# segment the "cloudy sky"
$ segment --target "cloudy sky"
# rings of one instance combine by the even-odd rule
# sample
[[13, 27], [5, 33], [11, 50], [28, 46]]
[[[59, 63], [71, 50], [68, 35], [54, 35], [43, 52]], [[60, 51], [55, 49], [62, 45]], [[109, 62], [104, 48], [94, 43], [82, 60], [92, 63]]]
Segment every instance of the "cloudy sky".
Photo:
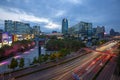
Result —
[[49, 32], [53, 30], [61, 31], [61, 23], [63, 18], [67, 18], [69, 23], [69, 27], [70, 27], [76, 24], [80, 21], [91, 22], [93, 23], [93, 27], [96, 27], [97, 25], [101, 26], [105, 26], [107, 32], [111, 29], [109, 28], [114, 28], [115, 30], [120, 32], [120, 0], [0, 0], [0, 28], [4, 28], [4, 20], [12, 20], [25, 22], [29, 22], [31, 25], [31, 26], [35, 25], [39, 25], [41, 26], [41, 30], [45, 32]]

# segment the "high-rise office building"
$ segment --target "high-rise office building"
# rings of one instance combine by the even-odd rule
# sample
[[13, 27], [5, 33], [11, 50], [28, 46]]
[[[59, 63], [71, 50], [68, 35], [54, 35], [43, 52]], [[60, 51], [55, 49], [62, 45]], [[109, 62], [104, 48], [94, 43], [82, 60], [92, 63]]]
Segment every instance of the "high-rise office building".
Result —
[[65, 17], [62, 21], [62, 32], [64, 35], [68, 34], [68, 21]]
[[5, 27], [5, 32], [7, 32], [13, 34], [14, 34], [16, 29], [15, 30], [14, 22], [11, 20], [5, 20], [5, 25], [4, 23]]
[[7, 32], [11, 34], [31, 34], [32, 29], [31, 28], [29, 24], [28, 23], [24, 23], [22, 22], [9, 20], [5, 20], [5, 32]]
[[4, 32], [2, 31], [4, 30], [0, 29], [0, 33]]
[[89, 37], [92, 36], [92, 23], [85, 22], [81, 21], [80, 23], [81, 31], [79, 32], [81, 32]]
[[84, 22], [82, 21], [77, 24], [69, 28], [69, 33], [73, 35], [85, 36], [90, 37], [88, 36], [92, 36], [92, 23]]
[[113, 36], [120, 36], [120, 33], [115, 31], [116, 30], [112, 29], [110, 31], [110, 35]]
[[40, 35], [40, 26], [33, 26], [33, 34], [36, 35]]
[[105, 27], [103, 25], [102, 27], [98, 26], [97, 26], [96, 30], [96, 34], [99, 38], [103, 38], [104, 36], [105, 31]]
[[20, 34], [31, 34], [31, 29], [29, 24], [27, 23], [20, 22], [16, 21], [14, 21], [15, 29], [16, 27], [15, 33]]

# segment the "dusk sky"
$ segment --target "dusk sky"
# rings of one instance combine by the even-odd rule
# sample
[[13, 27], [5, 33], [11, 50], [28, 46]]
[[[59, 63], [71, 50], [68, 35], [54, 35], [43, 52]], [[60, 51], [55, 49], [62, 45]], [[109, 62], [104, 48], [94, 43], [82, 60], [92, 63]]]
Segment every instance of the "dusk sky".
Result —
[[107, 33], [112, 28], [116, 29], [114, 30], [120, 32], [120, 0], [0, 0], [0, 28], [4, 29], [4, 20], [10, 20], [17, 21], [26, 22], [30, 23], [31, 26], [36, 25], [40, 25], [41, 27], [41, 31], [45, 32], [49, 32], [53, 30], [61, 31], [61, 23], [63, 18], [67, 18], [68, 19], [69, 27], [70, 27], [80, 22], [81, 21], [89, 22], [93, 23], [93, 27], [100, 26], [105, 26], [106, 28]]

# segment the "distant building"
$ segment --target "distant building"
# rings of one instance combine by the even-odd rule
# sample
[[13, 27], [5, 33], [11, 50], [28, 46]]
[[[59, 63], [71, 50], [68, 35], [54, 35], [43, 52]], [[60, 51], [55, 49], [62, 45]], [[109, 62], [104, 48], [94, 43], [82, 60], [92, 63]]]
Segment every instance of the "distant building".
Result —
[[57, 31], [52, 31], [52, 33], [57, 33]]
[[3, 31], [4, 30], [0, 29], [0, 33], [3, 33]]
[[5, 32], [7, 32], [11, 34], [15, 34], [15, 30], [16, 30], [14, 23], [14, 21], [10, 20], [5, 20], [5, 25], [4, 23], [5, 27], [4, 26], [5, 30], [4, 28]]
[[115, 36], [115, 32], [114, 29], [111, 29], [110, 31], [110, 35], [113, 36]]
[[32, 27], [31, 29], [30, 24], [17, 21], [7, 20], [5, 20], [5, 32], [9, 33], [8, 34], [8, 35], [12, 35], [12, 39], [13, 37], [12, 41], [16, 41], [26, 39], [24, 40], [28, 40], [34, 38], [34, 36], [32, 32]]
[[32, 28], [31, 29], [30, 24], [17, 21], [7, 20], [5, 20], [5, 32], [8, 32], [10, 34], [31, 34]]
[[40, 35], [40, 26], [33, 26], [33, 34], [36, 35]]
[[84, 22], [82, 21], [77, 24], [69, 28], [69, 34], [72, 35], [78, 35], [79, 37], [84, 36], [91, 37], [92, 35], [92, 23]]
[[63, 39], [63, 34], [61, 33], [49, 33], [51, 34], [47, 34], [47, 35], [49, 38], [54, 36], [55, 37], [58, 39]]
[[97, 36], [99, 38], [104, 38], [105, 28], [104, 26], [100, 27], [101, 26], [97, 26], [95, 36]]
[[93, 28], [93, 36], [97, 35], [96, 34], [96, 32], [97, 28]]
[[110, 35], [112, 36], [116, 36], [120, 35], [120, 33], [119, 32], [115, 32], [115, 30], [113, 29], [110, 30]]
[[9, 45], [9, 47], [12, 43], [12, 35], [7, 34], [9, 33], [3, 32], [5, 33], [0, 33], [0, 48], [4, 45]]
[[65, 17], [62, 21], [62, 32], [64, 35], [68, 34], [68, 21]]

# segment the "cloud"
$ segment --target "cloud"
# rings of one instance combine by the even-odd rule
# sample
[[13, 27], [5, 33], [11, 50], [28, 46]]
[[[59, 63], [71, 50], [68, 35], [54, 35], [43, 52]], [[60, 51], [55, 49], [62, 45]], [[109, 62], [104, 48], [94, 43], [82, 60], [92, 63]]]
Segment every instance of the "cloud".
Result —
[[14, 8], [10, 8], [6, 10], [7, 9], [0, 8], [0, 13], [1, 11], [0, 16], [1, 20], [8, 20], [21, 21], [27, 21], [35, 23], [44, 23], [47, 25], [43, 25], [47, 28], [54, 29], [55, 28], [59, 28], [60, 26], [60, 25], [53, 22], [49, 19], [47, 18], [43, 18], [42, 16], [42, 18], [34, 16], [34, 15], [30, 13], [28, 14], [22, 10], [21, 10]]
[[74, 4], [82, 4], [83, 2], [83, 0], [61, 0], [62, 2]]
[[30, 0], [24, 0], [25, 3], [29, 3]]
[[68, 0], [72, 3], [78, 4], [82, 3], [82, 0]]
[[52, 22], [48, 23], [47, 24], [45, 27], [48, 28], [49, 27], [51, 29], [58, 29], [56, 28], [60, 29], [60, 25], [56, 24], [55, 24]]
[[58, 17], [65, 15], [66, 12], [63, 10], [59, 10], [56, 14], [55, 16]]
[[32, 22], [36, 23], [41, 25], [41, 29], [45, 28], [43, 29], [46, 30], [44, 31], [49, 30], [47, 31], [52, 30], [58, 29], [57, 30], [61, 27], [61, 23], [63, 18], [67, 18], [68, 20], [68, 25], [70, 26], [74, 25], [80, 21], [91, 22], [95, 25], [93, 26], [96, 27], [98, 25], [104, 25], [109, 26], [105, 28], [108, 29], [109, 29], [110, 25], [111, 26], [116, 29], [119, 30], [118, 28], [120, 28], [120, 10], [119, 6], [120, 4], [120, 0], [98, 0], [100, 1], [94, 0], [56, 0], [58, 1], [54, 0], [17, 0], [14, 1], [10, 0], [1, 0], [0, 5], [0, 19], [4, 20], [7, 19], [15, 20], [20, 21], [30, 21], [32, 26]]
[[12, 0], [7, 0], [7, 2], [10, 2]]

